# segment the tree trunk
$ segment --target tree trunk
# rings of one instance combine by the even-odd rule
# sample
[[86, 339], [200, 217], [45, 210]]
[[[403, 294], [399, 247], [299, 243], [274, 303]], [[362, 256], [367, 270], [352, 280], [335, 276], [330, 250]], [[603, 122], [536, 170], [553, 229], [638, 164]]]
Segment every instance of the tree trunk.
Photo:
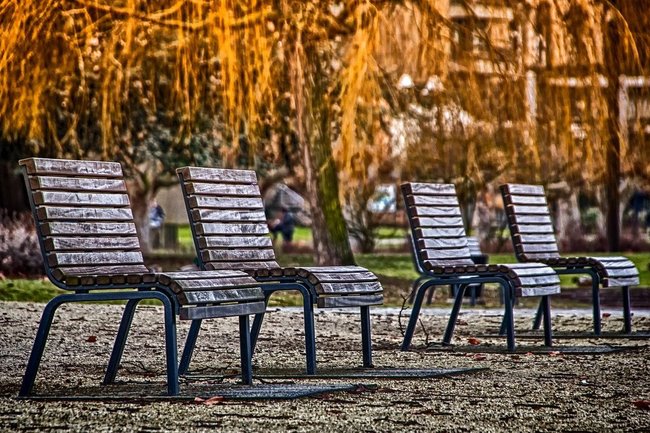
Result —
[[309, 47], [306, 54], [308, 57], [305, 65], [301, 65], [302, 59], [298, 47], [292, 62], [292, 80], [296, 102], [298, 132], [305, 169], [308, 198], [312, 214], [312, 228], [315, 262], [319, 265], [350, 265], [355, 263], [349, 241], [348, 232], [343, 215], [339, 197], [338, 180], [336, 166], [332, 155], [328, 87], [321, 59], [315, 47]]
[[130, 199], [138, 236], [143, 254], [147, 255], [151, 249], [149, 219], [149, 206], [151, 202], [152, 193], [143, 192], [134, 188], [130, 188]]

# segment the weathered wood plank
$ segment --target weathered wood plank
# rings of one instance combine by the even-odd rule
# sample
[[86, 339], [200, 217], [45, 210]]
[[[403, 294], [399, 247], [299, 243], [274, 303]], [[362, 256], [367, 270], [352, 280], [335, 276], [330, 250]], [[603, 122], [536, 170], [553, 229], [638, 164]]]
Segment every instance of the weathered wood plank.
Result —
[[547, 206], [519, 205], [508, 205], [509, 208], [510, 206], [515, 214], [528, 215], [549, 215], [549, 210]]
[[465, 247], [461, 248], [432, 249], [422, 250], [418, 252], [422, 260], [443, 260], [450, 259], [457, 260], [466, 259], [468, 264], [472, 263], [470, 256], [469, 248]]
[[635, 286], [639, 285], [640, 281], [638, 277], [631, 277], [629, 278], [607, 278], [603, 283], [603, 287], [628, 287]]
[[[258, 302], [249, 302], [237, 304], [227, 304], [212, 306], [200, 306], [184, 307], [180, 309], [179, 318], [183, 320], [190, 320], [237, 316], [246, 315], [251, 315], [265, 312], [266, 308], [265, 302], [260, 301]], [[179, 302], [183, 303], [183, 301], [187, 304], [187, 300], [179, 299]]]
[[253, 250], [207, 250], [201, 252], [202, 261], [230, 261], [237, 262], [254, 261], [275, 260], [275, 255], [273, 249], [257, 249]]
[[533, 287], [527, 286], [521, 288], [521, 297], [542, 296], [546, 296], [560, 293], [561, 289], [559, 285], [554, 284], [547, 286], [537, 286]]
[[237, 262], [224, 262], [220, 261], [212, 262], [205, 263], [206, 268], [212, 270], [232, 270], [253, 271], [267, 269], [272, 269], [279, 268], [278, 263], [274, 260], [267, 261], [259, 261]]
[[455, 205], [449, 205], [445, 206], [430, 206], [415, 208], [412, 209], [412, 216], [417, 216], [448, 217], [461, 216], [460, 207]]
[[115, 162], [93, 161], [65, 160], [41, 158], [28, 158], [19, 161], [19, 164], [25, 166], [28, 174], [48, 174], [71, 175], [81, 175], [97, 177], [122, 177], [122, 169], [120, 164]]
[[639, 272], [635, 267], [629, 268], [614, 268], [610, 267], [604, 269], [605, 273], [606, 273], [607, 277], [611, 278], [628, 277], [632, 277], [639, 276]]
[[71, 205], [102, 206], [127, 206], [130, 204], [128, 195], [124, 194], [100, 193], [64, 192], [38, 191], [33, 194], [35, 205]]
[[44, 239], [44, 244], [47, 251], [76, 250], [81, 251], [104, 250], [139, 250], [140, 246], [138, 238], [134, 236], [132, 237], [53, 237]]
[[340, 282], [370, 282], [377, 281], [377, 277], [373, 273], [369, 272], [343, 273], [338, 273], [334, 272], [332, 273], [320, 273], [316, 274], [312, 273], [308, 276], [309, 280], [312, 284]]
[[463, 227], [459, 227], [455, 228], [417, 228], [414, 230], [416, 238], [458, 238], [460, 237], [465, 238], [466, 236], [465, 231]]
[[320, 273], [345, 273], [364, 272], [368, 272], [368, 269], [360, 266], [348, 265], [346, 266], [323, 266], [309, 267], [305, 267], [295, 268], [299, 271], [304, 271], [304, 272], [317, 274]]
[[317, 305], [321, 308], [338, 308], [351, 307], [375, 305], [381, 305], [383, 302], [383, 294], [373, 294], [375, 295], [355, 296], [322, 296], [317, 299]]
[[536, 224], [520, 224], [513, 228], [513, 230], [516, 230], [516, 233], [533, 235], [531, 234], [541, 234], [539, 235], [548, 234], [554, 234], [554, 229], [552, 225], [546, 224], [548, 225]]
[[416, 242], [419, 249], [436, 249], [457, 248], [461, 248], [469, 245], [465, 237], [457, 237], [455, 238], [432, 238], [420, 239]]
[[52, 190], [83, 191], [127, 192], [126, 185], [124, 179], [100, 178], [76, 178], [49, 176], [29, 176], [30, 187], [35, 190], [43, 189]]
[[146, 274], [151, 272], [143, 265], [106, 265], [102, 266], [86, 266], [58, 267], [52, 270], [54, 277], [60, 280], [76, 276], [88, 276], [111, 275]]
[[102, 222], [92, 223], [52, 222], [41, 224], [41, 231], [44, 236], [59, 235], [96, 235], [100, 234], [115, 235], [136, 235], [136, 228], [134, 223], [106, 223]]
[[456, 190], [454, 184], [445, 184], [425, 183], [409, 182], [401, 185], [401, 187], [404, 194], [418, 195], [416, 194], [427, 195], [446, 195], [456, 197]]
[[514, 195], [506, 195], [504, 200], [507, 205], [532, 205], [548, 207], [547, 202], [545, 196], [536, 196]]
[[200, 223], [196, 224], [195, 229], [196, 233], [200, 235], [226, 235], [228, 234], [233, 235], [237, 234], [248, 235], [253, 234], [266, 235], [270, 232], [265, 221], [264, 223], [254, 223], [246, 224], [230, 223], [232, 224], [224, 223]]
[[515, 234], [514, 237], [515, 242], [524, 244], [525, 243], [556, 243], [556, 238], [554, 234]]
[[422, 205], [427, 206], [443, 207], [446, 206], [455, 207], [459, 207], [458, 199], [454, 196], [439, 196], [417, 195], [406, 195], [406, 201], [409, 206], [418, 206]]
[[510, 214], [508, 217], [510, 224], [533, 224], [552, 225], [552, 221], [550, 215], [516, 215]]
[[258, 287], [245, 289], [212, 290], [204, 291], [184, 291], [179, 293], [179, 297], [184, 297], [186, 301], [182, 304], [203, 304], [212, 303], [235, 302], [249, 303], [255, 301], [263, 301], [264, 296], [258, 284]]
[[185, 167], [177, 169], [185, 181], [207, 181], [233, 183], [257, 183], [257, 177], [255, 172], [251, 170], [221, 169], [216, 168], [192, 167]]
[[259, 187], [256, 183], [252, 184], [230, 184], [216, 183], [194, 182], [188, 182], [184, 184], [187, 194], [204, 195], [234, 196], [243, 197], [255, 197], [261, 195]]
[[545, 286], [557, 284], [559, 287], [560, 281], [556, 273], [551, 275], [536, 275], [518, 276], [514, 279], [518, 285], [522, 287], [528, 287]]
[[186, 291], [206, 291], [210, 290], [217, 291], [233, 291], [233, 293], [229, 299], [236, 300], [236, 296], [235, 289], [242, 289], [254, 287], [259, 290], [259, 284], [251, 276], [237, 276], [239, 277], [219, 278], [204, 278], [182, 279], [173, 279], [169, 285], [175, 292]]
[[377, 293], [382, 292], [382, 285], [378, 282], [362, 283], [358, 283], [322, 283], [316, 286], [318, 293], [322, 293], [330, 295], [337, 294], [360, 294]]
[[77, 221], [90, 220], [129, 221], [133, 221], [133, 215], [130, 208], [108, 208], [68, 207], [46, 206], [38, 206], [37, 211], [38, 217], [43, 220], [73, 220]]
[[515, 246], [517, 250], [526, 253], [558, 253], [557, 244], [553, 243], [526, 243], [522, 244], [518, 244]]
[[263, 209], [264, 207], [261, 197], [250, 197], [246, 198], [232, 197], [202, 196], [191, 195], [188, 200], [191, 208], [228, 209]]
[[204, 271], [170, 272], [159, 273], [157, 281], [164, 285], [168, 285], [175, 280], [205, 279], [233, 278], [234, 277], [245, 277], [248, 275], [244, 272], [233, 270], [221, 270], [219, 271]]
[[266, 223], [266, 216], [264, 210], [253, 210], [249, 211], [245, 210], [221, 210], [199, 209], [194, 209], [192, 212], [192, 217], [195, 222], [248, 222], [253, 221]]
[[[412, 221], [415, 227], [439, 227], [446, 228], [459, 227], [463, 227], [463, 221], [461, 217], [428, 217], [422, 218], [416, 217], [412, 219]], [[417, 215], [425, 215], [427, 212], [419, 212], [427, 210], [425, 208], [417, 208]]]
[[500, 186], [500, 189], [511, 195], [515, 194], [522, 195], [532, 195], [545, 196], [544, 187], [540, 185], [514, 184], [506, 184]]
[[268, 236], [246, 236], [239, 235], [235, 236], [199, 236], [198, 239], [200, 248], [204, 248], [208, 249], [213, 248], [259, 248], [272, 247], [272, 239]]
[[141, 252], [116, 252], [92, 252], [74, 253], [68, 252], [54, 253], [48, 254], [48, 264], [51, 266], [73, 266], [96, 265], [108, 264], [112, 265], [125, 264], [138, 264], [143, 263], [143, 258]]

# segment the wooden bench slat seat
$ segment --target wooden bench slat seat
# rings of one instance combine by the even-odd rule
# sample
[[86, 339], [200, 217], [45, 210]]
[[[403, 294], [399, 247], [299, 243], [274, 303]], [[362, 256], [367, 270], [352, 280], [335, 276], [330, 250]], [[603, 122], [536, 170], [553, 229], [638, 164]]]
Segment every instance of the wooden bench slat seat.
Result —
[[[105, 380], [110, 383], [115, 376], [135, 306], [143, 298], [168, 299], [169, 305], [165, 310], [168, 368], [168, 390], [171, 395], [178, 393], [178, 372], [175, 335], [175, 312], [182, 319], [188, 319], [237, 316], [248, 324], [248, 315], [261, 313], [265, 310], [264, 294], [258, 282], [247, 273], [239, 271], [213, 271], [197, 273], [153, 273], [145, 266], [121, 165], [113, 162], [62, 160], [31, 158], [21, 161], [44, 260], [46, 273], [55, 285], [73, 293], [63, 298], [52, 300], [48, 315], [52, 315], [59, 303], [93, 299], [121, 299], [128, 300]], [[40, 358], [37, 352], [43, 348], [33, 351], [21, 391], [26, 396], [31, 390]], [[251, 382], [249, 347], [242, 347], [242, 378], [247, 383]], [[251, 340], [247, 330], [241, 334], [241, 344]], [[46, 317], [40, 322], [47, 335], [49, 328]], [[46, 336], [35, 342], [35, 347], [45, 345]], [[134, 299], [133, 288], [140, 290]]]
[[[324, 267], [281, 267], [277, 262], [269, 232], [263, 201], [254, 171], [196, 167], [185, 167], [177, 169], [201, 266], [207, 270], [237, 269], [247, 272], [260, 282], [265, 283], [262, 287], [269, 295], [278, 290], [295, 290], [297, 285], [304, 288], [305, 316], [305, 336], [307, 348], [307, 373], [315, 373], [315, 354], [311, 305], [315, 304], [323, 308], [350, 307], [361, 307], [364, 326], [364, 365], [369, 366], [371, 362], [370, 354], [368, 306], [383, 303], [383, 290], [376, 276], [364, 268], [356, 266]], [[253, 343], [257, 338], [263, 315], [258, 315], [253, 328]], [[191, 351], [186, 344], [186, 352]]]
[[[508, 336], [508, 349], [512, 351], [515, 347], [512, 305], [515, 296], [541, 296], [545, 305], [545, 343], [551, 346], [552, 338], [550, 326], [550, 309], [547, 296], [560, 293], [560, 279], [550, 266], [539, 263], [519, 264], [499, 264], [477, 263], [472, 258], [481, 252], [476, 239], [469, 241], [466, 236], [454, 184], [404, 183], [401, 188], [411, 229], [416, 267], [422, 275], [416, 282], [413, 309], [402, 346], [402, 350], [408, 350], [414, 332], [425, 291], [432, 285], [449, 284], [462, 287], [470, 283], [483, 282], [498, 282], [503, 286], [505, 298], [504, 326]], [[464, 289], [456, 291], [454, 306], [443, 340], [444, 345], [450, 343], [454, 327], [462, 300]], [[437, 215], [432, 217], [422, 215]]]
[[[558, 247], [544, 188], [540, 185], [512, 184], [505, 184], [500, 186], [516, 258], [523, 263], [533, 261], [544, 263], [565, 273], [592, 273], [592, 290], [594, 329], [595, 334], [599, 335], [601, 331], [599, 296], [599, 288], [622, 287], [624, 310], [624, 332], [631, 333], [631, 314], [629, 308], [629, 286], [639, 285], [639, 273], [633, 262], [623, 256], [607, 257], [562, 256]], [[535, 327], [540, 323], [537, 318]]]

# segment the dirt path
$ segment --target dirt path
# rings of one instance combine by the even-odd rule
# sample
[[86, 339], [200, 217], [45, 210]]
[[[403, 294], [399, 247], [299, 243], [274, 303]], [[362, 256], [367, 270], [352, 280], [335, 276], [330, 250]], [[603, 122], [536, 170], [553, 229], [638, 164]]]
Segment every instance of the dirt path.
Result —
[[[196, 404], [190, 399], [213, 386], [215, 382], [181, 382], [182, 394], [190, 400], [170, 402], [83, 402], [20, 400], [16, 396], [43, 305], [22, 303], [0, 303], [0, 431], [123, 431], [127, 432], [208, 431], [317, 431], [321, 432], [400, 431], [627, 431], [650, 431], [650, 411], [636, 406], [650, 400], [650, 351], [647, 340], [559, 340], [556, 345], [635, 345], [636, 350], [604, 355], [462, 354], [424, 350], [425, 333], [419, 330], [414, 340], [417, 351], [399, 352], [401, 337], [396, 311], [377, 309], [372, 318], [375, 365], [379, 367], [484, 367], [488, 370], [454, 377], [410, 380], [363, 379], [298, 381], [302, 383], [363, 383], [356, 391], [286, 401], [220, 402], [214, 405]], [[118, 397], [144, 393], [164, 395], [164, 350], [160, 309], [156, 307], [139, 308], [116, 385], [99, 387], [122, 307], [113, 305], [64, 306], [57, 315], [36, 384], [37, 394]], [[255, 370], [302, 367], [302, 321], [295, 309], [268, 313], [255, 357]], [[361, 365], [358, 316], [326, 312], [317, 315], [318, 359], [320, 369]], [[191, 370], [205, 374], [231, 373], [238, 365], [237, 320], [206, 321]], [[454, 342], [466, 345], [469, 339], [499, 326], [498, 310], [462, 315]], [[557, 330], [590, 329], [588, 311], [557, 311], [554, 325]], [[439, 340], [445, 325], [444, 314], [427, 314], [421, 320], [431, 340]], [[635, 314], [634, 328], [650, 330], [650, 314]], [[604, 319], [606, 331], [621, 327], [621, 317], [615, 314]], [[524, 329], [530, 318], [530, 311], [516, 311], [518, 329]], [[479, 338], [481, 344], [493, 343], [503, 349], [505, 340]], [[183, 341], [188, 324], [179, 324], [179, 341]], [[521, 346], [541, 343], [519, 340]]]

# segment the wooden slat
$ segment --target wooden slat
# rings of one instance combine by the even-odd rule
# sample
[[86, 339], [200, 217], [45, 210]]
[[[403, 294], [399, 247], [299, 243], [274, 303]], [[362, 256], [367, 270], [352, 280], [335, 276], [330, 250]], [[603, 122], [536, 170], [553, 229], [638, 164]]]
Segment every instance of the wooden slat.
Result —
[[201, 252], [202, 261], [228, 261], [243, 262], [253, 260], [253, 261], [262, 260], [275, 260], [275, 255], [273, 249], [256, 249], [252, 250], [207, 250]]
[[200, 306], [184, 307], [180, 309], [179, 318], [183, 320], [190, 320], [237, 316], [246, 315], [251, 315], [265, 312], [266, 308], [265, 302], [261, 301], [259, 302], [249, 302], [237, 304], [214, 305], [208, 306]]
[[528, 215], [548, 215], [549, 211], [547, 206], [517, 205], [508, 205], [509, 208], [510, 206], [515, 214]]
[[346, 266], [328, 266], [310, 267], [306, 267], [294, 268], [299, 271], [303, 271], [308, 273], [312, 273], [316, 274], [321, 273], [341, 273], [364, 272], [368, 272], [367, 268], [351, 265]]
[[254, 301], [259, 301], [264, 299], [264, 295], [259, 286], [254, 288], [232, 289], [225, 290], [191, 291], [184, 291], [178, 294], [179, 298], [184, 298], [183, 305], [190, 304], [203, 304], [214, 303], [235, 302], [248, 303]]
[[124, 179], [100, 178], [76, 178], [49, 176], [30, 176], [29, 179], [31, 188], [35, 190], [41, 189], [56, 190], [82, 191], [126, 192], [126, 185]]
[[47, 251], [74, 250], [81, 251], [104, 250], [110, 250], [115, 249], [119, 250], [140, 249], [139, 239], [135, 237], [63, 237], [45, 238], [44, 244]]
[[556, 239], [554, 234], [516, 234], [514, 237], [515, 242], [520, 243], [556, 243]]
[[246, 210], [220, 210], [198, 209], [194, 209], [192, 212], [192, 218], [197, 222], [216, 222], [220, 221], [227, 222], [246, 222], [253, 221], [266, 223], [266, 216], [264, 210], [254, 210], [250, 211]]
[[246, 236], [238, 235], [236, 236], [199, 236], [198, 239], [200, 248], [204, 248], [208, 249], [213, 248], [244, 248], [248, 247], [253, 248], [257, 248], [272, 247], [272, 241], [270, 237], [266, 236]]
[[271, 269], [279, 268], [278, 263], [274, 260], [267, 261], [259, 261], [237, 262], [222, 262], [218, 261], [205, 263], [206, 268], [212, 270], [241, 270], [252, 271], [254, 272], [258, 270]]
[[456, 228], [416, 228], [414, 231], [417, 238], [453, 238], [466, 237], [465, 231], [463, 227]]
[[227, 291], [231, 290], [255, 287], [259, 288], [259, 284], [252, 277], [245, 275], [225, 278], [207, 278], [177, 279], [172, 280], [169, 285], [175, 292], [186, 291], [199, 291], [216, 290]]
[[523, 287], [526, 286], [532, 287], [557, 284], [559, 286], [559, 279], [556, 273], [551, 275], [536, 275], [518, 276], [515, 280], [517, 284]]
[[136, 235], [135, 223], [110, 223], [106, 222], [88, 223], [56, 222], [49, 222], [41, 225], [41, 230], [44, 236], [55, 235], [94, 235], [98, 234], [127, 235]]
[[547, 286], [533, 286], [535, 287], [527, 286], [521, 288], [521, 297], [542, 296], [546, 296], [560, 293], [561, 289], [559, 285], [554, 284]]
[[519, 224], [515, 227], [513, 227], [513, 231], [517, 233], [526, 234], [554, 234], [554, 228], [550, 225], [546, 225], [536, 224], [534, 225], [530, 224]]
[[550, 215], [516, 215], [510, 214], [508, 217], [510, 224], [535, 224], [552, 225], [552, 221]]
[[43, 206], [38, 206], [37, 211], [38, 217], [43, 220], [73, 220], [77, 221], [90, 220], [97, 220], [128, 221], [133, 220], [133, 215], [131, 209], [127, 208], [90, 208]]
[[429, 206], [417, 208], [417, 212], [414, 212], [413, 215], [431, 216], [438, 217], [446, 217], [461, 216], [460, 207], [454, 205], [448, 206]]
[[257, 181], [256, 173], [251, 170], [220, 169], [216, 168], [190, 167], [177, 168], [177, 172], [180, 173], [184, 180], [224, 182], [227, 183], [256, 183]]
[[93, 161], [63, 160], [40, 158], [29, 158], [19, 161], [19, 164], [25, 166], [28, 174], [38, 174], [77, 175], [100, 177], [122, 177], [122, 169], [120, 164], [115, 162]]
[[402, 191], [406, 194], [410, 194], [414, 195], [418, 194], [427, 195], [446, 195], [456, 197], [456, 190], [454, 184], [446, 184], [424, 183], [411, 182], [401, 185]]
[[440, 207], [449, 206], [457, 207], [459, 206], [457, 198], [454, 196], [438, 196], [416, 195], [406, 195], [406, 201], [409, 206], [417, 206], [421, 205], [430, 206]]
[[186, 194], [207, 195], [234, 196], [245, 197], [251, 197], [260, 196], [260, 190], [258, 184], [231, 184], [215, 183], [193, 182], [189, 182], [185, 183]]
[[373, 294], [375, 295], [355, 296], [351, 296], [319, 297], [316, 304], [321, 308], [338, 308], [351, 307], [375, 305], [381, 305], [383, 302], [383, 294]]
[[227, 209], [264, 209], [261, 197], [249, 197], [247, 198], [229, 197], [199, 196], [191, 195], [188, 200], [191, 208]]
[[640, 282], [638, 277], [632, 277], [630, 278], [607, 278], [603, 283], [604, 287], [626, 287], [635, 286], [639, 284]]
[[517, 244], [516, 247], [518, 251], [526, 253], [557, 253], [558, 251], [557, 245], [554, 243], [548, 243], [544, 244], [540, 243], [538, 244]]
[[547, 202], [545, 196], [536, 196], [514, 195], [507, 195], [507, 205], [532, 205], [548, 207]]
[[110, 264], [124, 264], [143, 263], [143, 258], [141, 252], [92, 252], [74, 253], [70, 252], [54, 253], [48, 255], [48, 262], [50, 266], [76, 266]]
[[[420, 218], [416, 217], [412, 219], [415, 227], [441, 227], [446, 228], [459, 227], [463, 227], [463, 221], [461, 217], [432, 217]], [[417, 215], [423, 215], [426, 213], [419, 212], [427, 208], [418, 208]]]
[[377, 281], [377, 277], [373, 273], [369, 272], [345, 273], [326, 273], [312, 274], [308, 277], [310, 281], [314, 284], [333, 282], [368, 282]]
[[510, 194], [528, 195], [532, 195], [545, 196], [544, 187], [539, 185], [513, 184], [505, 184], [500, 187]]
[[455, 248], [459, 248], [468, 245], [465, 237], [458, 237], [454, 238], [432, 238], [420, 239], [416, 242], [419, 249], [436, 249]]
[[419, 251], [420, 257], [424, 260], [433, 260], [456, 259], [467, 259], [469, 264], [471, 262], [469, 248], [466, 247], [462, 248], [432, 249], [428, 249]]
[[170, 285], [175, 280], [183, 280], [207, 278], [216, 279], [222, 278], [245, 277], [248, 275], [240, 271], [217, 271], [213, 272], [209, 271], [189, 271], [187, 272], [166, 272], [158, 274], [158, 281], [164, 285]]
[[149, 273], [148, 269], [143, 265], [132, 265], [91, 266], [60, 267], [53, 270], [53, 273], [56, 278], [60, 280], [64, 278], [73, 277], [71, 276], [106, 275], [119, 274], [124, 275], [128, 274]]
[[248, 235], [252, 234], [265, 235], [270, 232], [266, 223], [237, 224], [235, 223], [227, 224], [229, 223], [200, 223], [195, 226], [196, 233], [202, 235], [216, 235], [239, 234]]
[[635, 268], [610, 268], [612, 267], [604, 269], [608, 277], [616, 277], [614, 278], [623, 277], [632, 277], [639, 276], [639, 271]]
[[316, 286], [318, 293], [322, 293], [330, 295], [335, 294], [359, 294], [378, 293], [382, 291], [382, 285], [378, 282], [373, 282], [367, 283], [323, 283]]
[[38, 191], [33, 194], [35, 205], [70, 205], [105, 206], [126, 206], [130, 205], [128, 195], [124, 194], [98, 193], [63, 192]]

